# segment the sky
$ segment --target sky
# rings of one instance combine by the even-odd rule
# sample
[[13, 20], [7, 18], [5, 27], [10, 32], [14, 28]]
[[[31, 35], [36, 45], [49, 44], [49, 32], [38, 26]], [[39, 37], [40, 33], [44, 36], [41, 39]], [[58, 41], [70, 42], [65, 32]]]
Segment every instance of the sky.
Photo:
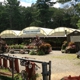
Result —
[[37, 0], [19, 0], [21, 4], [20, 5], [27, 7], [27, 6], [31, 6], [32, 3], [36, 3]]
[[[68, 3], [62, 4], [57, 2], [57, 3], [53, 5], [53, 7], [60, 8], [66, 7], [70, 7], [71, 6], [71, 2], [74, 4], [76, 4], [75, 1], [75, 0], [70, 0], [72, 1], [70, 2], [66, 2]], [[20, 0], [22, 6], [28, 7], [26, 6], [31, 6], [32, 3], [36, 3], [37, 0]], [[51, 0], [51, 2], [55, 2], [57, 0]], [[77, 0], [79, 3], [80, 0]]]
[[[37, 0], [18, 0], [20, 1], [20, 5], [23, 6], [28, 7], [26, 6], [31, 6], [32, 3], [36, 3]], [[61, 4], [57, 3], [53, 6], [57, 8], [61, 6]], [[7, 0], [5, 0], [0, 0], [0, 2], [3, 2]], [[54, 1], [56, 0], [51, 0]]]
[[[32, 3], [36, 3], [37, 0], [20, 0], [22, 6], [28, 7], [26, 6], [31, 6]], [[62, 5], [60, 3], [56, 3], [54, 6], [54, 7], [58, 8]], [[50, 0], [55, 2], [57, 0]]]
[[[18, 0], [20, 1], [20, 5], [23, 6], [28, 7], [29, 5], [30, 7], [32, 3], [36, 3], [37, 0]], [[64, 4], [58, 3], [54, 4], [53, 7], [60, 8], [61, 7], [62, 8], [66, 6], [68, 6], [66, 7], [70, 6], [70, 2]], [[7, 0], [5, 0], [0, 0], [0, 2], [3, 2]], [[57, 0], [51, 0], [51, 2], [55, 2]], [[73, 2], [75, 1], [73, 0], [72, 0]], [[79, 1], [80, 1], [80, 0], [77, 0]]]

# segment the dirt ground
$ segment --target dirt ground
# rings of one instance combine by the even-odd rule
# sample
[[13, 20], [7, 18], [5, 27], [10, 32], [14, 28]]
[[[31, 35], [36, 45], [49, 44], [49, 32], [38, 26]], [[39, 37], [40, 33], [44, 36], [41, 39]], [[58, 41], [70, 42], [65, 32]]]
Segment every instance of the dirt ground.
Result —
[[[71, 75], [72, 76], [79, 76], [80, 74], [80, 59], [78, 59], [76, 54], [71, 54], [61, 53], [61, 51], [52, 51], [50, 54], [41, 56], [37, 55], [22, 54], [16, 53], [18, 54], [10, 54], [9, 52], [9, 55], [14, 55], [18, 57], [30, 57], [28, 58], [40, 61], [47, 62], [51, 61], [51, 80], [59, 80], [64, 77], [67, 76]], [[42, 70], [42, 65], [39, 63], [35, 63], [41, 68], [36, 71], [36, 72], [40, 74], [41, 76]], [[20, 69], [20, 71], [24, 69], [25, 69], [25, 68], [21, 66]], [[41, 77], [37, 80], [42, 80], [42, 77]]]

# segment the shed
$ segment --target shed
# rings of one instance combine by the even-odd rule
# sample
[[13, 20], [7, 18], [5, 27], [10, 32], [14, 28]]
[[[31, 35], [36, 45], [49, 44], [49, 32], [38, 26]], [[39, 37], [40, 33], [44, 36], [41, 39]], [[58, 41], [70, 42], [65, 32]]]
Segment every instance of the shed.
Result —
[[80, 42], [80, 31], [78, 30], [79, 31], [76, 30], [71, 33], [67, 35], [67, 41], [70, 42], [70, 41], [73, 42]]
[[75, 42], [79, 49], [80, 51], [80, 30], [78, 30], [76, 29], [75, 31], [67, 35], [67, 39], [68, 43], [71, 42]]

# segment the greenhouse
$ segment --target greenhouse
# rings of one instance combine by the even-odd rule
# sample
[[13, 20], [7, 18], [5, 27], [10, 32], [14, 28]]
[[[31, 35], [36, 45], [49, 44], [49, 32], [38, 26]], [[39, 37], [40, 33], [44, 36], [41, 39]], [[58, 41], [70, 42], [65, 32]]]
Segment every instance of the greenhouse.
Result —
[[23, 43], [28, 44], [36, 38], [36, 36], [40, 37], [42, 40], [51, 44], [53, 49], [60, 49], [63, 42], [68, 40], [67, 39], [67, 38], [69, 34], [75, 31], [79, 31], [80, 33], [80, 30], [78, 29], [69, 28], [65, 27], [58, 27], [54, 29], [46, 28], [39, 27], [33, 26], [29, 26], [31, 27], [27, 27], [21, 30], [22, 31], [16, 30], [6, 30], [2, 31], [0, 35], [2, 39], [3, 38], [4, 38], [8, 44], [12, 44], [12, 43], [16, 44], [20, 44]]
[[33, 27], [28, 27], [23, 29], [19, 34], [19, 37], [26, 38], [32, 37], [36, 37], [36, 35], [40, 37], [46, 37], [47, 36], [47, 32], [48, 34], [52, 29], [43, 28], [39, 27], [37, 27], [31, 26]]
[[65, 37], [70, 33], [74, 31], [75, 29], [64, 27], [59, 27], [54, 29], [47, 35], [50, 37]]
[[21, 32], [17, 30], [5, 30], [3, 31], [2, 31], [0, 35], [2, 39], [3, 38], [17, 38], [19, 33]]

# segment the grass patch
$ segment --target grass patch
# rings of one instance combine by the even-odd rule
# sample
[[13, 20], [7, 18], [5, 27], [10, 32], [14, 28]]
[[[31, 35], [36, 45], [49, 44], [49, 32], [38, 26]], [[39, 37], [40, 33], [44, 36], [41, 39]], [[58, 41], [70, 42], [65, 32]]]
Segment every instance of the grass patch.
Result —
[[[12, 73], [7, 69], [0, 69], [0, 80], [22, 80], [21, 73], [19, 74], [14, 74], [14, 79], [12, 79], [12, 77]], [[39, 76], [39, 74], [35, 74], [36, 80]], [[11, 75], [9, 75], [7, 74], [11, 74]], [[30, 80], [32, 80], [31, 78]]]
[[22, 80], [21, 76], [15, 76], [14, 79], [11, 78], [13, 77], [4, 76], [0, 75], [0, 80], [18, 80]]
[[7, 72], [5, 73], [9, 72], [9, 73], [11, 72], [7, 69], [0, 69], [1, 72]]
[[77, 58], [76, 54], [65, 54], [65, 55], [53, 56], [53, 58], [64, 59], [72, 60]]

